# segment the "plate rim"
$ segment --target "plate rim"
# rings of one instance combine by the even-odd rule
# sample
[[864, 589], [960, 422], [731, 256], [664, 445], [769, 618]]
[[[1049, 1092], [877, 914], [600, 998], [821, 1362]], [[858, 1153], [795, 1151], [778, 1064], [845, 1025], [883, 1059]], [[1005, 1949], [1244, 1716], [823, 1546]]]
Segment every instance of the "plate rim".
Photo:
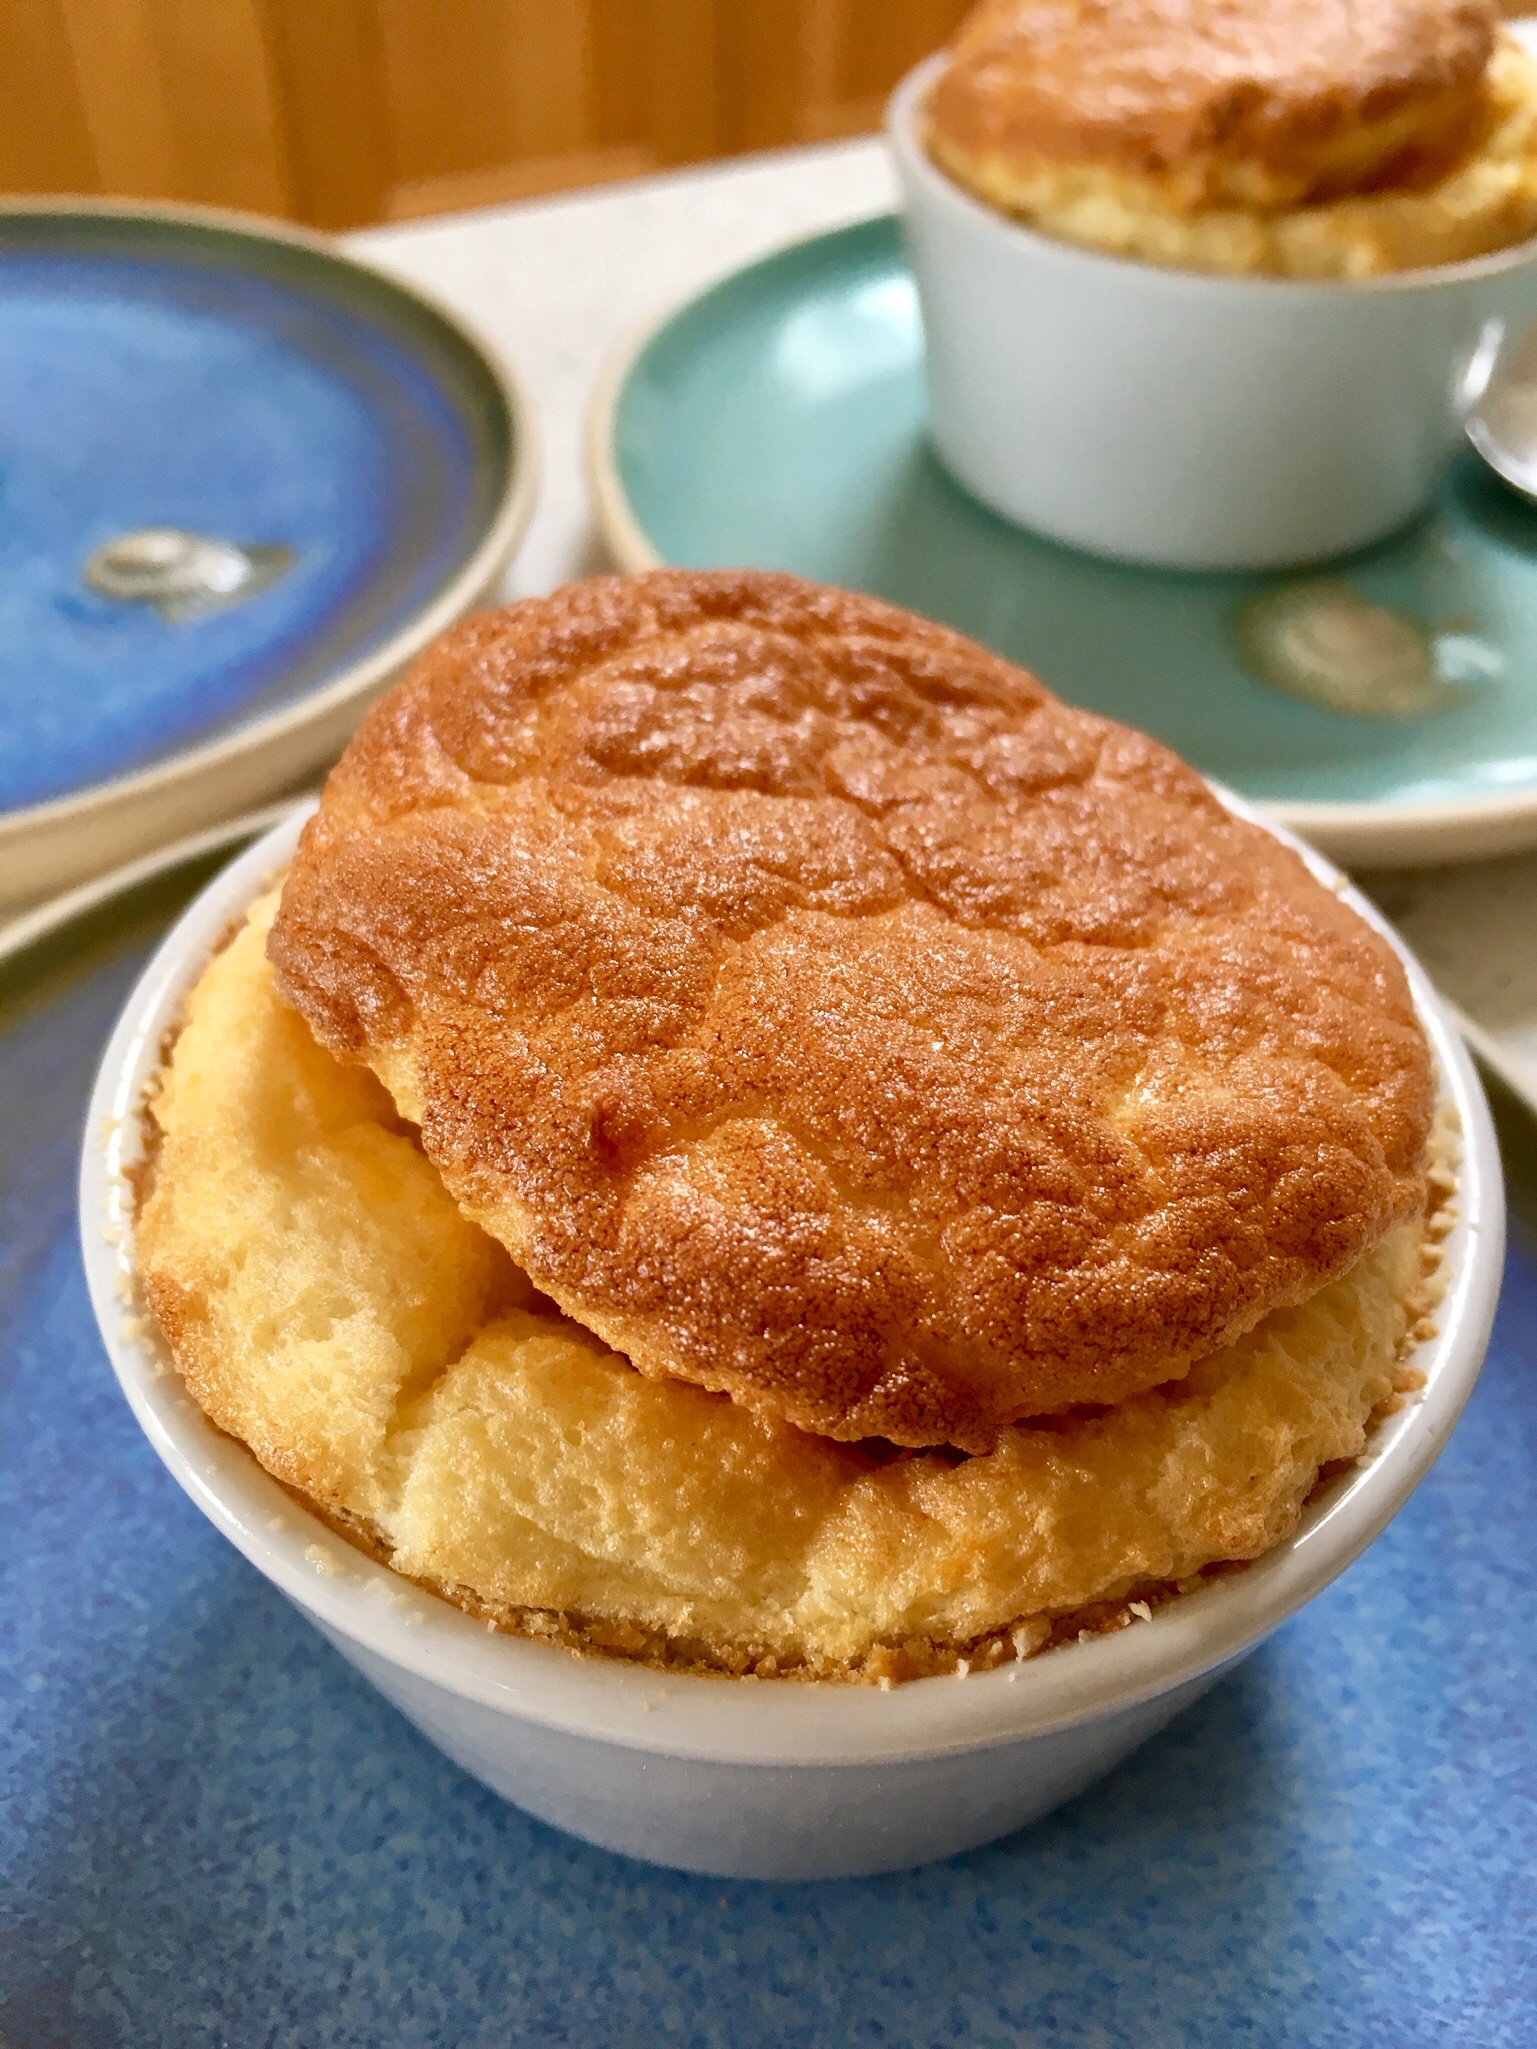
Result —
[[[1266, 817], [1299, 835], [1344, 866], [1418, 867], [1526, 851], [1537, 844], [1537, 783], [1525, 790], [1479, 797], [1361, 802], [1250, 799]], [[894, 209], [788, 239], [667, 302], [629, 330], [609, 352], [592, 387], [584, 419], [583, 444], [589, 490], [602, 539], [623, 571], [632, 572], [670, 566], [648, 535], [630, 499], [619, 464], [616, 441], [619, 408], [632, 375], [642, 356], [667, 330], [707, 300], [752, 273], [769, 269], [819, 245], [827, 245], [887, 222], [901, 232], [902, 214]]]
[[[480, 362], [507, 421], [510, 459], [491, 518], [472, 554], [417, 613], [381, 645], [296, 701], [246, 720], [207, 740], [196, 741], [141, 769], [130, 769], [50, 799], [0, 812], [0, 860], [18, 853], [40, 833], [58, 838], [76, 826], [97, 825], [156, 798], [182, 792], [217, 772], [295, 740], [355, 705], [360, 709], [435, 638], [486, 594], [507, 567], [529, 524], [539, 495], [543, 457], [537, 412], [518, 370], [475, 324], [433, 292], [344, 246], [339, 236], [235, 208], [64, 194], [0, 199], [0, 227], [15, 217], [137, 221], [217, 230], [255, 242], [300, 249], [366, 275], [448, 327]], [[131, 832], [111, 849], [117, 859], [156, 843]], [[71, 864], [56, 877], [65, 883], [80, 878], [80, 866]], [[220, 800], [211, 806], [214, 818], [226, 807]]]

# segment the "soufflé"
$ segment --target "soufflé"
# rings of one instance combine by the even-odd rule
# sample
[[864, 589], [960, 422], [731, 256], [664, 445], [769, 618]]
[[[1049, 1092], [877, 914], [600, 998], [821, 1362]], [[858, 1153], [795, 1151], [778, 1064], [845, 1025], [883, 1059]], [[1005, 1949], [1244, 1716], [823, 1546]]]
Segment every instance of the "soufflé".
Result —
[[146, 1299], [197, 1402], [290, 1489], [378, 1558], [499, 1627], [595, 1651], [722, 1673], [889, 1681], [1027, 1656], [1066, 1634], [1114, 1626], [1289, 1535], [1321, 1474], [1363, 1454], [1423, 1323], [1447, 1174], [1432, 1143], [1435, 1094], [1428, 1051], [1395, 953], [1282, 843], [1227, 811], [1195, 774], [1148, 737], [1061, 704], [1029, 675], [953, 633], [879, 602], [769, 574], [666, 572], [593, 581], [477, 618], [446, 637], [370, 715], [334, 773], [292, 863], [201, 973], [152, 1094], [135, 1250]]
[[1346, 280], [1463, 261], [1523, 242], [1537, 232], [1537, 64], [1499, 24], [1492, 0], [985, 0], [964, 23], [926, 105], [926, 145], [939, 167], [983, 202], [1056, 238], [1156, 264], [1227, 273]]

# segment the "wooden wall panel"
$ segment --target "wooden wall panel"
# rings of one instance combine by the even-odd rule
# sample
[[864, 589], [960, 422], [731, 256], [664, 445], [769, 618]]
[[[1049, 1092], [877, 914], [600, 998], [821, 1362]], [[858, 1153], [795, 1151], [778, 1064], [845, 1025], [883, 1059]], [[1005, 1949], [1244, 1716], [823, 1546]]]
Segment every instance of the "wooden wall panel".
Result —
[[[281, 115], [277, 106], [267, 21], [256, 0], [139, 0], [150, 18], [166, 105], [169, 109], [183, 195], [217, 204], [283, 215], [293, 212]], [[100, 7], [104, 0], [73, 0], [86, 12]]]
[[386, 114], [395, 177], [402, 181], [418, 181], [489, 167], [508, 156], [507, 7], [498, 0], [377, 0]]
[[722, 150], [723, 109], [717, 104], [717, 33], [720, 17], [726, 10], [714, 0], [631, 0], [640, 9], [643, 25], [640, 58], [643, 133], [640, 139], [663, 164], [680, 164], [714, 156]]
[[857, 102], [883, 98], [898, 78], [947, 39], [969, 8], [968, 0], [891, 0], [839, 0], [840, 33], [838, 89], [841, 97]]
[[646, 131], [647, 86], [646, 77], [650, 6], [633, 0], [587, 0], [593, 70], [592, 109], [596, 138], [600, 147], [642, 147]]
[[83, 106], [75, 83], [74, 60], [66, 22], [54, 0], [4, 0], [0, 7], [0, 187], [15, 193], [98, 190], [98, 166]]
[[889, 86], [912, 62], [945, 39], [965, 10], [965, 0], [0, 0], [0, 186], [13, 191], [88, 190], [248, 207], [336, 228], [505, 199], [875, 127]]
[[[128, 196], [195, 200], [282, 214], [296, 211], [289, 185], [284, 126], [272, 72], [270, 27], [256, 0], [3, 0], [0, 12], [0, 133], [6, 137], [6, 182], [10, 188], [97, 191]], [[46, 72], [38, 75], [38, 53], [46, 52]]]
[[63, 0], [61, 12], [74, 65], [75, 98], [90, 138], [100, 190], [138, 197], [182, 197], [182, 181], [166, 84], [161, 73], [149, 0]]
[[515, 158], [534, 160], [590, 150], [596, 142], [591, 9], [583, 0], [507, 0], [505, 38], [508, 90], [506, 124], [500, 150], [510, 149]]
[[969, 9], [971, 0], [827, 0], [816, 8], [818, 19], [814, 29], [819, 58], [816, 89], [806, 95], [801, 131], [807, 140], [858, 133], [878, 127], [886, 99], [893, 85], [915, 64], [946, 41]]
[[713, 98], [719, 110], [717, 145], [730, 153], [771, 148], [799, 135], [800, 106], [807, 89], [805, 29], [810, 10], [803, 0], [756, 0], [754, 5], [718, 8]]
[[296, 217], [322, 228], [337, 229], [382, 218], [395, 177], [384, 97], [380, 25], [374, 0], [268, 0], [266, 16], [275, 92], [282, 117], [291, 203]]

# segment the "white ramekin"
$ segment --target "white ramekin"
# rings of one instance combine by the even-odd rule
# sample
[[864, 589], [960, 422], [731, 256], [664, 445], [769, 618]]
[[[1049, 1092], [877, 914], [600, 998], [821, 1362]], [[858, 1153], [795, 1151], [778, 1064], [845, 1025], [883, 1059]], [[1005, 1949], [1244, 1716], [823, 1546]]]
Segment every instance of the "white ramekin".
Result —
[[932, 163], [919, 135], [922, 101], [946, 59], [940, 54], [911, 72], [891, 99], [887, 129], [903, 192], [906, 240], [924, 314], [931, 432], [938, 455], [964, 486], [1003, 516], [1071, 545], [1132, 562], [1191, 569], [1259, 568], [1317, 561], [1385, 536], [1425, 507], [1505, 338], [1537, 311], [1537, 240], [1466, 263], [1343, 283], [1213, 276], [1104, 255], [1043, 236], [974, 199]]
[[[770, 1878], [832, 1877], [899, 1868], [982, 1844], [1043, 1813], [1094, 1781], [1196, 1697], [1354, 1559], [1400, 1508], [1441, 1449], [1474, 1382], [1484, 1351], [1500, 1278], [1504, 1210], [1499, 1162], [1486, 1105], [1468, 1058], [1423, 974], [1409, 961], [1417, 1002], [1462, 1126], [1464, 1154], [1439, 1333], [1417, 1353], [1427, 1388], [1379, 1429], [1369, 1458], [1309, 1509], [1297, 1534], [1251, 1568], [1157, 1610], [1151, 1621], [985, 1673], [920, 1680], [892, 1690], [673, 1676], [496, 1634], [358, 1553], [302, 1508], [194, 1405], [142, 1314], [133, 1283], [129, 1171], [140, 1154], [140, 1103], [189, 986], [234, 920], [291, 854], [307, 805], [255, 844], [208, 886], [166, 938], [131, 996], [108, 1046], [89, 1110], [80, 1184], [84, 1267], [103, 1338], [126, 1396], [156, 1452], [199, 1508], [434, 1744], [506, 1798], [585, 1839], [650, 1861], [713, 1874]], [[1309, 864], [1377, 926], [1382, 922], [1316, 855]]]

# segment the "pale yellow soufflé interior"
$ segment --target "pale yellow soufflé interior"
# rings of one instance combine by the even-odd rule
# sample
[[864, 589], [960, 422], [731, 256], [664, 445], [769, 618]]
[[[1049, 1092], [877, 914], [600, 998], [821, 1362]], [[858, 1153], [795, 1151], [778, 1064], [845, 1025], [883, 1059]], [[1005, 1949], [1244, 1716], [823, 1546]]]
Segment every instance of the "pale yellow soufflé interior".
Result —
[[938, 167], [985, 204], [1059, 240], [1157, 265], [1214, 273], [1348, 281], [1461, 262], [1517, 245], [1537, 234], [1537, 62], [1479, 0], [1157, 0], [990, 0], [964, 26], [921, 118], [925, 145]]
[[508, 1629], [612, 1653], [741, 1673], [883, 1680], [1030, 1655], [1051, 1639], [1055, 1620], [1187, 1582], [1219, 1561], [1252, 1560], [1290, 1532], [1321, 1470], [1363, 1454], [1373, 1416], [1406, 1384], [1400, 1358], [1424, 1300], [1431, 1238], [1420, 1219], [1396, 1227], [1341, 1278], [1201, 1361], [1182, 1381], [1111, 1406], [1007, 1429], [989, 1454], [901, 1453], [821, 1439], [679, 1380], [647, 1378], [535, 1291], [501, 1247], [462, 1214], [374, 1075], [333, 1058], [278, 996], [264, 945], [279, 897], [273, 888], [200, 976], [151, 1104], [154, 1142], [136, 1240], [146, 1295], [198, 1403], [284, 1483], [396, 1569]]

